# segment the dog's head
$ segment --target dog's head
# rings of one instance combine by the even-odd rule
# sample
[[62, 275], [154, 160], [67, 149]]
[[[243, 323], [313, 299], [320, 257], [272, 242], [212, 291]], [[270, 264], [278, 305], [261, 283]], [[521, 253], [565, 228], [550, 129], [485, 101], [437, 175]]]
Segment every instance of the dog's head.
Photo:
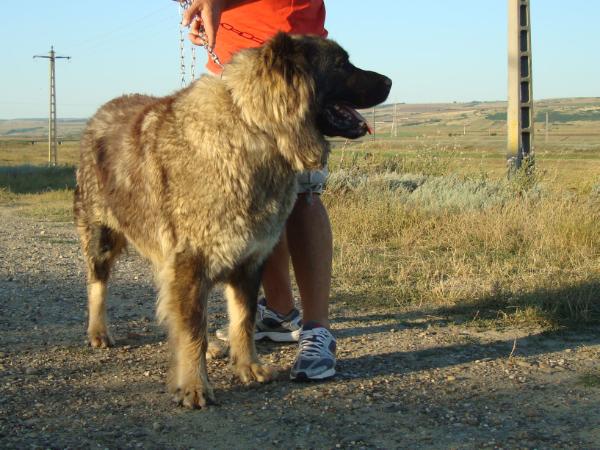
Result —
[[241, 52], [233, 60], [224, 71], [224, 79], [244, 119], [270, 133], [277, 141], [279, 149], [297, 170], [311, 169], [321, 165], [328, 150], [328, 146], [323, 136], [339, 136], [353, 139], [365, 135], [369, 129], [367, 122], [355, 109], [370, 108], [384, 101], [390, 92], [392, 83], [390, 79], [377, 73], [359, 69], [350, 63], [347, 52], [332, 40], [311, 36], [297, 36], [280, 33], [262, 47]]

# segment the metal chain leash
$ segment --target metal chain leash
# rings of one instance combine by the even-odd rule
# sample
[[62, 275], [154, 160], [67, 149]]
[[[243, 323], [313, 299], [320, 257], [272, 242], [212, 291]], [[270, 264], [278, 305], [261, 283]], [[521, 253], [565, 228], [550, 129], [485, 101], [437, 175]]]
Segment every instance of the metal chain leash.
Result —
[[193, 82], [195, 80], [196, 58], [196, 49], [194, 45], [192, 45], [191, 50], [191, 64], [190, 71], [191, 81], [189, 82]]
[[[180, 64], [181, 84], [182, 88], [186, 86], [185, 74], [186, 70], [185, 57], [185, 42], [184, 31], [181, 26], [179, 30], [180, 38]], [[183, 14], [185, 9], [183, 2], [179, 2], [180, 17], [183, 18]]]
[[[208, 44], [208, 38], [206, 34], [204, 26], [201, 23], [198, 32], [195, 36], [199, 37], [202, 42], [203, 47], [204, 47], [212, 61], [220, 67], [223, 68], [223, 65], [214, 51]], [[197, 17], [195, 20], [199, 20]]]
[[[180, 61], [181, 83], [182, 87], [186, 87], [186, 78], [185, 74], [186, 70], [185, 53], [185, 36], [183, 28], [180, 27]], [[208, 44], [208, 39], [204, 27], [200, 24], [199, 31], [196, 35], [201, 39], [203, 47], [204, 47], [208, 54], [215, 64], [222, 68], [223, 66], [213, 49], [210, 48]], [[191, 46], [191, 59], [190, 70], [191, 82], [195, 81], [196, 61], [196, 49], [194, 45]], [[183, 20], [184, 11], [192, 5], [192, 0], [174, 0], [178, 1], [180, 9], [180, 15]], [[195, 20], [199, 20], [197, 17]]]

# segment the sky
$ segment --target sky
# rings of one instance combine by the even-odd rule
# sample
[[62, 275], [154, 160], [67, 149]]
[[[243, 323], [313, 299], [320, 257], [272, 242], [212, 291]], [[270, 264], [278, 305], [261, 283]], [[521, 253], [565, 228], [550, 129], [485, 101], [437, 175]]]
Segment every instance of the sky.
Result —
[[[60, 60], [56, 63], [58, 118], [88, 118], [103, 103], [119, 95], [136, 92], [155, 95], [167, 95], [180, 87], [178, 5], [171, 0], [68, 0], [32, 0], [24, 2], [0, 0], [0, 119], [48, 117], [48, 59], [33, 59], [33, 55], [47, 55], [52, 44], [58, 55], [71, 56], [72, 60]], [[507, 93], [507, 0], [326, 0], [328, 35], [349, 51], [353, 64], [388, 75], [394, 83], [388, 102], [425, 103], [505, 100]], [[532, 0], [534, 99], [600, 96], [600, 62], [598, 46], [600, 42], [600, 0]], [[198, 72], [202, 72], [207, 55], [199, 49]]]

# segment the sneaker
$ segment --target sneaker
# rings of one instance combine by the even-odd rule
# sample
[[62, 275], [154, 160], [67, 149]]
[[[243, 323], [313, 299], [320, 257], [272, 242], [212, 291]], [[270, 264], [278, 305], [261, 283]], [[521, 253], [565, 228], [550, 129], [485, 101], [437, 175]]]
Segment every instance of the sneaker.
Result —
[[336, 361], [335, 357], [336, 345], [336, 340], [329, 330], [320, 326], [307, 324], [302, 329], [300, 336], [299, 352], [290, 373], [290, 378], [297, 381], [306, 380], [323, 380], [335, 376], [335, 367]]
[[[281, 315], [267, 307], [266, 298], [262, 298], [258, 301], [254, 337], [255, 341], [266, 339], [276, 342], [296, 342], [299, 340], [302, 323], [299, 311], [294, 308], [291, 312], [284, 316]], [[221, 340], [229, 341], [227, 328], [216, 329], [216, 337]]]

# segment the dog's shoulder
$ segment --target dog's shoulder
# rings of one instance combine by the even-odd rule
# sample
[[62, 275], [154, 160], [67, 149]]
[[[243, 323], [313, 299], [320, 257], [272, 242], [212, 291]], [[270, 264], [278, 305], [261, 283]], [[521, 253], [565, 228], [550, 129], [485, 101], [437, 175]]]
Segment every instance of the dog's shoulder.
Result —
[[235, 113], [235, 110], [230, 92], [224, 82], [220, 78], [209, 75], [204, 75], [193, 83], [188, 87], [174, 94], [174, 108], [177, 113], [188, 114], [192, 114], [196, 117], [202, 117], [202, 120], [209, 120], [212, 118], [218, 120], [222, 119], [224, 115]]

